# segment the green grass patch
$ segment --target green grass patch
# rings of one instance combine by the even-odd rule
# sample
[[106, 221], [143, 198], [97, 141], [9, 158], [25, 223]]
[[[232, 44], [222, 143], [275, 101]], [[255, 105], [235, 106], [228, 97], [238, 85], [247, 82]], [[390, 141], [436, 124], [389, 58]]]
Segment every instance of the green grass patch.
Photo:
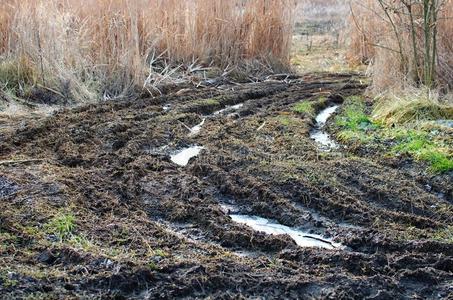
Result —
[[76, 226], [75, 221], [76, 221], [75, 217], [71, 214], [60, 214], [51, 219], [49, 222], [44, 225], [44, 227], [47, 233], [56, 235], [60, 240], [68, 240], [72, 238]]
[[350, 96], [346, 101], [344, 107], [343, 112], [337, 117], [335, 122], [337, 126], [350, 130], [355, 131], [363, 131], [369, 129], [375, 129], [378, 125], [373, 123], [369, 117], [365, 112], [365, 105], [360, 97], [356, 96]]
[[453, 157], [441, 150], [443, 149], [442, 145], [437, 142], [432, 140], [426, 132], [410, 130], [392, 130], [396, 132], [395, 136], [400, 139], [397, 145], [392, 148], [393, 153], [402, 153], [409, 154], [419, 160], [428, 162], [431, 166], [432, 170], [436, 172], [444, 172], [453, 170]]
[[372, 140], [373, 140], [374, 136], [370, 135], [363, 131], [345, 130], [343, 130], [338, 133], [337, 137], [340, 141], [349, 142], [357, 141], [361, 143], [366, 143]]
[[218, 99], [214, 98], [210, 98], [206, 99], [202, 99], [195, 101], [195, 104], [205, 106], [213, 106], [220, 105], [220, 103]]
[[453, 226], [448, 226], [448, 227], [436, 231], [432, 236], [433, 239], [436, 240], [448, 243], [453, 243]]
[[365, 111], [365, 105], [362, 98], [358, 96], [351, 96], [346, 99], [342, 112], [336, 117], [335, 122], [336, 126], [338, 126], [340, 130], [338, 134], [339, 139], [347, 142], [352, 141], [364, 143], [371, 141], [374, 138], [372, 134], [368, 134], [370, 130], [373, 131], [379, 128], [379, 125], [373, 122], [372, 121]]
[[418, 158], [422, 160], [426, 161], [430, 163], [433, 170], [437, 172], [447, 172], [453, 170], [453, 158], [444, 153], [441, 152], [433, 149], [432, 150], [428, 149], [426, 149], [416, 155]]
[[339, 130], [337, 135], [338, 139], [347, 142], [358, 142], [370, 147], [380, 148], [388, 144], [393, 145], [388, 148], [389, 154], [393, 156], [402, 154], [406, 154], [411, 156], [417, 160], [427, 162], [433, 172], [445, 172], [453, 170], [453, 158], [451, 154], [451, 144], [441, 138], [441, 135], [433, 134], [432, 130], [418, 126], [416, 123], [387, 126], [388, 122], [372, 119], [366, 112], [366, 105], [360, 97], [348, 97], [343, 107], [342, 113], [336, 117], [335, 123]]
[[391, 137], [393, 135], [395, 140], [397, 140], [399, 144], [394, 147], [395, 152], [400, 152], [415, 153], [432, 146], [432, 143], [428, 137], [427, 133], [412, 130], [390, 129], [387, 135]]
[[209, 105], [218, 105], [220, 104], [218, 100], [214, 99], [207, 99], [203, 101], [204, 104]]
[[308, 101], [301, 101], [303, 102], [296, 103], [293, 108], [293, 111], [299, 113], [304, 114], [302, 113], [308, 114], [312, 116], [315, 114], [315, 109], [312, 102]]
[[170, 255], [167, 252], [161, 249], [154, 249], [152, 252], [153, 255], [160, 257], [167, 257]]
[[278, 120], [282, 125], [287, 126], [291, 125], [293, 122], [292, 118], [291, 118], [287, 116], [281, 116], [277, 117]]

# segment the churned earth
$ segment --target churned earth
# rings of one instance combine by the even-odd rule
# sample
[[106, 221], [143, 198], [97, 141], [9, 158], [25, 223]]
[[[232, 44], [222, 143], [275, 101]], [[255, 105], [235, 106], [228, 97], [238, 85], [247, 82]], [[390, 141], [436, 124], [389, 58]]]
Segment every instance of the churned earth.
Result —
[[[342, 104], [347, 97], [362, 94], [366, 86], [364, 79], [354, 74], [319, 74], [278, 78], [252, 84], [181, 90], [155, 98], [93, 104], [58, 111], [49, 116], [0, 117], [0, 294], [2, 299], [60, 299], [64, 298], [135, 299], [207, 298], [224, 299], [252, 298], [265, 299], [299, 298], [346, 299], [446, 299], [453, 296], [453, 233], [452, 173], [433, 173], [419, 162], [387, 157], [377, 152], [353, 151], [349, 144], [325, 150], [309, 136], [316, 127], [315, 117], [324, 108]], [[286, 230], [294, 234], [269, 234], [237, 220], [245, 216], [254, 221], [268, 220], [271, 229]], [[306, 247], [297, 241], [298, 234], [306, 240], [316, 241], [322, 247]], [[194, 147], [186, 166], [179, 152]]]

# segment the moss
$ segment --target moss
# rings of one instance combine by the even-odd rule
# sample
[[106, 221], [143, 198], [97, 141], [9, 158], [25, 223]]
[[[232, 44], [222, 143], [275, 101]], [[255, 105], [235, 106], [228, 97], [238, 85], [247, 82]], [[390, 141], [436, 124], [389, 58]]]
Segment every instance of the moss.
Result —
[[14, 279], [11, 278], [10, 273], [8, 270], [1, 270], [0, 273], [0, 284], [7, 288], [10, 287], [15, 287], [18, 283], [18, 281]]
[[6, 232], [0, 232], [0, 252], [4, 252], [5, 251], [13, 245], [17, 243], [19, 240], [19, 238], [18, 237]]

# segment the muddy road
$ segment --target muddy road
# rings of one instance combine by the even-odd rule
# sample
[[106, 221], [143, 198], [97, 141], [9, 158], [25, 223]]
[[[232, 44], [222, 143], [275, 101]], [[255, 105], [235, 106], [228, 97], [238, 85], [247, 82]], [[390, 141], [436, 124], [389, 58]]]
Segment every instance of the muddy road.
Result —
[[[341, 104], [346, 96], [362, 94], [366, 87], [358, 76], [321, 74], [236, 86], [176, 91], [162, 97], [91, 105], [60, 111], [49, 117], [0, 118], [0, 296], [13, 299], [32, 295], [46, 299], [77, 298], [125, 299], [217, 298], [300, 299], [446, 299], [453, 295], [453, 244], [440, 236], [451, 233], [453, 212], [451, 188], [453, 181], [452, 174], [433, 175], [417, 164], [386, 159], [384, 155], [351, 150], [343, 145], [330, 149], [321, 146], [309, 136], [317, 127], [315, 116], [323, 109]], [[317, 111], [315, 115], [293, 112], [294, 104], [310, 100]], [[62, 216], [71, 215], [72, 226], [53, 226], [63, 223]], [[426, 185], [435, 187], [446, 196], [440, 197]]]

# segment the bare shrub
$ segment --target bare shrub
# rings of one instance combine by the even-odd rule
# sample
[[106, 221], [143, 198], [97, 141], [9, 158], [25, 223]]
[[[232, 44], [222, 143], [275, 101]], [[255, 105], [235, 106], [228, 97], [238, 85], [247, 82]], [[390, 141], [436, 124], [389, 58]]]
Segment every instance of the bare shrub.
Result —
[[435, 87], [445, 90], [452, 87], [453, 79], [452, 61], [453, 53], [451, 41], [453, 37], [453, 0], [399, 0], [395, 1], [375, 0], [368, 0], [364, 1], [351, 1], [351, 8], [352, 13], [350, 23], [352, 24], [350, 37], [349, 60], [354, 63], [363, 62], [372, 62], [373, 86], [378, 92], [391, 88], [399, 88], [409, 85]]

